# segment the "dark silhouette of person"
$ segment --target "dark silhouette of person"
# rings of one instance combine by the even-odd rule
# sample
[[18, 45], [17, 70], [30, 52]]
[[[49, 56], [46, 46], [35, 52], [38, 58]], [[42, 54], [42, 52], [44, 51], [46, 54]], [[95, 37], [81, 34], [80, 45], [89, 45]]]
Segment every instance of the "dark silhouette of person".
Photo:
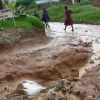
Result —
[[39, 15], [40, 14], [37, 14], [36, 10], [33, 15], [35, 17], [40, 18]]
[[44, 8], [43, 12], [42, 21], [44, 21], [46, 27], [47, 28], [45, 29], [50, 28], [49, 23], [50, 19], [48, 13], [48, 11]]
[[65, 6], [65, 11], [66, 17], [64, 25], [65, 25], [65, 29], [63, 30], [66, 30], [66, 27], [69, 25], [71, 25], [72, 29], [72, 31], [74, 31], [73, 26], [72, 13], [73, 12], [66, 7], [68, 6]]

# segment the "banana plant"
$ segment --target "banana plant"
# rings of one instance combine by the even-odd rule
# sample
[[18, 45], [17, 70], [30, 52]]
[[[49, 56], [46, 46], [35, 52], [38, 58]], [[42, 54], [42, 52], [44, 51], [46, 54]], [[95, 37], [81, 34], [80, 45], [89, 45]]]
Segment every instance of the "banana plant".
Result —
[[20, 6], [19, 6], [15, 8], [14, 15], [20, 16], [21, 15], [26, 15], [27, 11], [25, 8], [26, 7]]
[[2, 0], [3, 7], [6, 9], [7, 8], [11, 8], [13, 12], [15, 10], [16, 0]]

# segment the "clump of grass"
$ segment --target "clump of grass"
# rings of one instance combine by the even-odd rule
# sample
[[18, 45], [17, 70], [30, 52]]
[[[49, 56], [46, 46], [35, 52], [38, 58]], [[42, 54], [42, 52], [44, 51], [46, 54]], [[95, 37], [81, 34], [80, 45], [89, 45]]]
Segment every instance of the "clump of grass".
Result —
[[33, 17], [35, 18], [31, 18], [30, 21], [33, 26], [39, 28], [44, 28], [44, 24], [40, 19]]
[[49, 7], [48, 11], [51, 21], [56, 21], [54, 22], [58, 21], [62, 21], [65, 17], [64, 14], [64, 6], [55, 6], [50, 8]]
[[[27, 29], [31, 29], [35, 27], [36, 29], [36, 27], [39, 28], [43, 28], [44, 26], [43, 22], [36, 18], [20, 17], [22, 18], [19, 18], [15, 19], [16, 25], [17, 28], [21, 28], [26, 30]], [[14, 25], [14, 21], [12, 19], [8, 19], [4, 21], [0, 21], [0, 27], [6, 29], [14, 28], [15, 26]]]
[[6, 29], [14, 27], [14, 23], [13, 20], [9, 19], [10, 20], [6, 20], [0, 21], [0, 28], [2, 28]]

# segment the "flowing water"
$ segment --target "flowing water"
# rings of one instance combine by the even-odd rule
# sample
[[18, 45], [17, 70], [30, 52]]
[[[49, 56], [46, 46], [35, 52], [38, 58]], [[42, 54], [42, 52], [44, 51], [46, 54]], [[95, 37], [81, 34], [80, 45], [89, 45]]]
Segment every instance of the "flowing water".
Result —
[[[88, 65], [83, 66], [85, 67], [80, 68], [79, 73], [79, 78], [81, 78], [84, 73], [86, 73], [87, 68], [88, 70], [92, 68], [93, 67], [94, 67], [99, 64], [100, 64], [100, 25], [95, 25], [79, 24], [75, 24], [74, 27], [74, 32], [71, 31], [71, 27], [69, 25], [66, 30], [65, 32], [63, 23], [58, 23], [54, 22], [56, 23], [50, 23], [50, 30], [47, 31], [47, 36], [54, 38], [64, 37], [66, 37], [75, 38], [79, 40], [79, 39], [85, 42], [90, 42], [92, 43], [93, 53], [92, 57], [90, 58], [89, 63], [86, 64]], [[64, 38], [60, 38], [62, 39]]]
[[[100, 64], [100, 25], [94, 25], [78, 24], [74, 24], [74, 32], [71, 31], [71, 27], [69, 25], [66, 30], [65, 32], [63, 23], [60, 23], [56, 22], [54, 23], [50, 23], [50, 29], [47, 29], [46, 31], [46, 35], [51, 39], [47, 41], [39, 43], [38, 44], [33, 46], [32, 42], [32, 38], [28, 40], [27, 40], [28, 42], [26, 46], [25, 43], [26, 40], [25, 39], [21, 45], [14, 46], [16, 47], [14, 48], [13, 49], [13, 50], [2, 53], [0, 57], [0, 61], [3, 62], [4, 60], [5, 64], [4, 66], [1, 62], [1, 66], [3, 66], [5, 67], [1, 70], [4, 70], [4, 75], [9, 73], [13, 73], [13, 71], [18, 71], [21, 72], [21, 70], [25, 71], [27, 74], [27, 71], [31, 71], [29, 70], [29, 66], [33, 68], [30, 69], [34, 68], [33, 65], [36, 66], [44, 64], [43, 65], [43, 66], [47, 64], [48, 60], [51, 62], [49, 63], [54, 63], [54, 59], [50, 59], [53, 55], [61, 53], [69, 49], [69, 45], [67, 44], [74, 44], [78, 45], [79, 42], [76, 41], [82, 41], [92, 43], [92, 48], [93, 52], [92, 55], [87, 64], [86, 64], [82, 67], [80, 67], [79, 74], [79, 78], [80, 78], [89, 70], [91, 70], [91, 68], [96, 66], [96, 65]], [[81, 100], [75, 96], [73, 96], [71, 95], [72, 98], [74, 98], [74, 100]], [[31, 58], [31, 54], [36, 55], [32, 57]], [[13, 62], [10, 65], [9, 61]], [[7, 71], [6, 67], [7, 68], [10, 67]], [[16, 70], [15, 69], [14, 65], [15, 67], [16, 65]], [[23, 70], [23, 66], [25, 66], [24, 68]], [[2, 75], [1, 73], [0, 75]], [[59, 59], [58, 60], [59, 62]]]

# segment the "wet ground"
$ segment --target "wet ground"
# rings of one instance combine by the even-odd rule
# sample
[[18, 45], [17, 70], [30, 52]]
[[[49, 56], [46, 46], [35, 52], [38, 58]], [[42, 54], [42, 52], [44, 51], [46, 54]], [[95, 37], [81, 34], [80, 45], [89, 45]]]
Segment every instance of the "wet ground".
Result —
[[97, 65], [100, 64], [100, 25], [87, 25], [83, 24], [82, 26], [82, 24], [78, 24], [74, 25], [74, 32], [71, 32], [71, 27], [68, 27], [66, 31], [63, 30], [63, 23], [51, 23], [52, 33], [53, 33], [51, 37], [60, 37], [58, 36], [63, 37], [63, 36], [68, 37], [73, 37], [81, 41], [81, 40], [85, 42], [92, 43], [93, 54], [89, 61], [89, 63], [81, 68], [79, 72], [79, 76], [81, 79], [82, 75], [87, 71], [84, 69], [88, 69], [88, 70]]
[[100, 63], [100, 26], [98, 25], [92, 25], [78, 24], [74, 25], [74, 32], [72, 32], [70, 27], [69, 26], [65, 32], [63, 23], [50, 23], [50, 30], [46, 30], [46, 34], [49, 38], [47, 39], [43, 37], [35, 38], [34, 42], [32, 38], [25, 38], [17, 45], [13, 48], [8, 51], [5, 51], [0, 54], [0, 86], [2, 87], [0, 90], [0, 96], [2, 97], [13, 90], [15, 89], [12, 87], [16, 87], [20, 81], [27, 79], [35, 80], [36, 81], [42, 84], [46, 84], [46, 82], [47, 82], [64, 78], [71, 80], [76, 80], [82, 77], [86, 72]]

